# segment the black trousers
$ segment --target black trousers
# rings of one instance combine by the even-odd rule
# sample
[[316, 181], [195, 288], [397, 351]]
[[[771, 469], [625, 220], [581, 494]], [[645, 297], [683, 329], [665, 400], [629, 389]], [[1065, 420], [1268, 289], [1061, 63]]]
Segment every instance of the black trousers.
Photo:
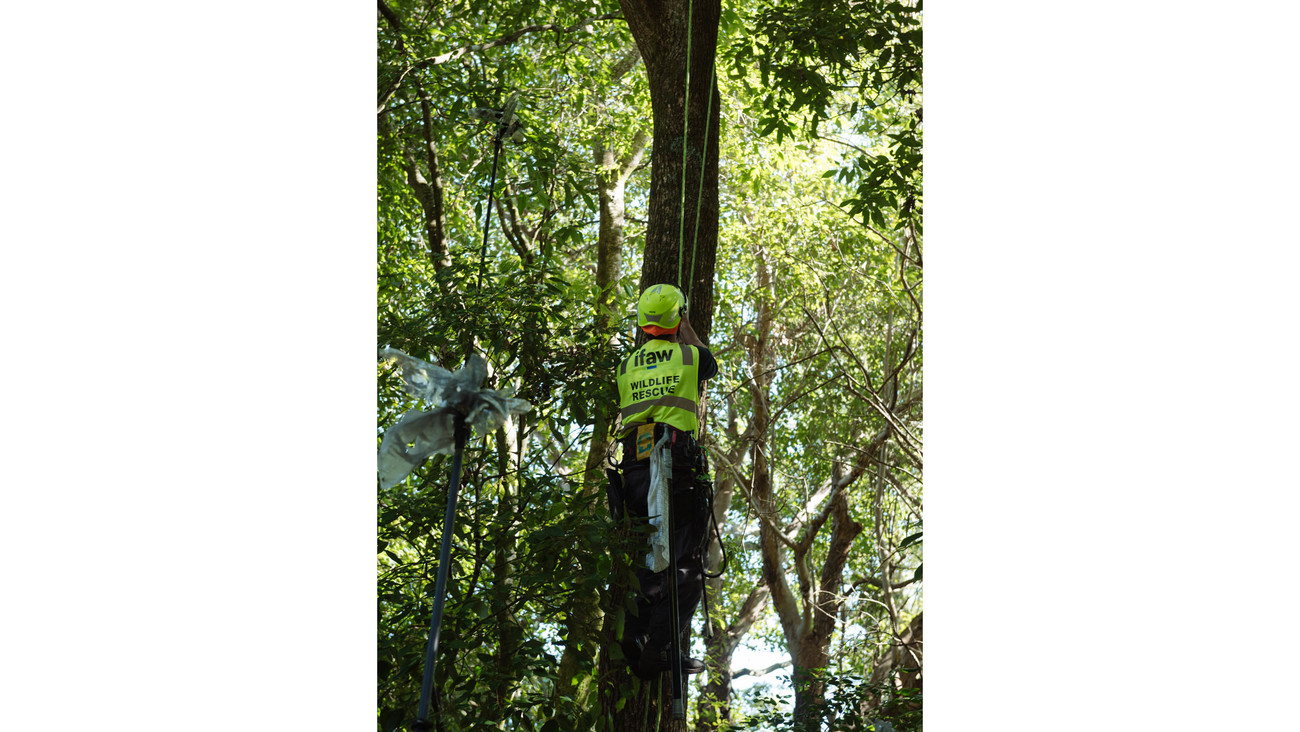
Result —
[[[711, 510], [707, 488], [697, 481], [699, 468], [693, 464], [692, 448], [674, 449], [671, 484], [672, 496], [673, 550], [677, 569], [678, 619], [683, 652], [687, 647], [692, 616], [703, 595], [705, 542]], [[672, 567], [656, 573], [647, 568], [643, 561], [636, 573], [641, 587], [637, 599], [637, 616], [628, 616], [623, 627], [625, 644], [639, 638], [643, 640], [645, 652], [659, 652], [669, 648], [672, 632], [672, 609], [670, 581]], [[648, 518], [647, 502], [650, 483], [649, 459], [623, 463], [623, 508], [634, 520]]]

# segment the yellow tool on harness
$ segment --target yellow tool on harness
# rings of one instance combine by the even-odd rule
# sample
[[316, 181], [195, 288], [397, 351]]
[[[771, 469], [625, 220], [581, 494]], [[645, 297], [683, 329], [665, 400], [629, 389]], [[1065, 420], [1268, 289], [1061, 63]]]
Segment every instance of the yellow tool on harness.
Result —
[[654, 445], [654, 423], [649, 423], [639, 427], [636, 432], [635, 447], [635, 460], [641, 460], [649, 458]]

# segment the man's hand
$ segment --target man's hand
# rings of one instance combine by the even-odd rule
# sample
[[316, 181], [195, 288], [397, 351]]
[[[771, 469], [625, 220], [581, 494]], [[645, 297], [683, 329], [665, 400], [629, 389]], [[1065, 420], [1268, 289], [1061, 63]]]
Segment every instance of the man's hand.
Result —
[[685, 344], [703, 348], [705, 345], [697, 336], [692, 327], [689, 320], [688, 313], [684, 311], [682, 317], [679, 329], [679, 339]]

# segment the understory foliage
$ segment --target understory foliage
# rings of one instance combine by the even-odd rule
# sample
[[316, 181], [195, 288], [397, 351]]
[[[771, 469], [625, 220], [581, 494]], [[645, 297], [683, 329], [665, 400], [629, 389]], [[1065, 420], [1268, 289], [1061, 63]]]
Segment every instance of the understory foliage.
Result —
[[[465, 451], [437, 678], [444, 712], [466, 729], [489, 728], [533, 729], [547, 719], [537, 705], [552, 698], [556, 652], [545, 629], [557, 623], [574, 593], [603, 592], [610, 575], [609, 522], [590, 495], [573, 490], [573, 476], [563, 466], [587, 436], [576, 417], [613, 403], [593, 404], [592, 395], [607, 391], [604, 376], [616, 357], [603, 336], [581, 328], [568, 304], [576, 302], [561, 271], [504, 265], [486, 273], [482, 289], [446, 298], [437, 294], [437, 283], [474, 282], [478, 270], [469, 263], [439, 271], [421, 299], [422, 318], [380, 317], [380, 341], [414, 355], [456, 367], [465, 355], [455, 346], [478, 334], [477, 347], [488, 355], [493, 385], [512, 387], [535, 408], [509, 432], [472, 438]], [[450, 457], [434, 456], [402, 484], [378, 496], [380, 726], [389, 730], [410, 717], [418, 698], [449, 479]], [[384, 364], [379, 368], [380, 430], [395, 423], [405, 409], [419, 406], [401, 395], [398, 375]]]
[[[646, 726], [666, 730], [919, 730], [923, 449], [920, 11], [910, 3], [782, 0], [724, 7], [716, 69], [721, 116], [718, 236], [710, 343], [721, 371], [707, 386], [703, 439], [710, 452], [727, 572], [709, 585], [710, 640], [696, 612], [695, 649], [722, 663], [690, 681], [688, 727], [648, 711]], [[377, 343], [455, 370], [474, 350], [489, 363], [488, 388], [511, 389], [534, 406], [492, 435], [473, 435], [463, 455], [432, 713], [445, 730], [606, 730], [636, 697], [631, 687], [609, 697], [594, 691], [620, 652], [593, 641], [626, 604], [640, 534], [609, 519], [602, 471], [589, 472], [589, 453], [600, 459], [617, 402], [613, 371], [631, 342], [647, 215], [649, 102], [644, 69], [616, 1], [499, 4], [390, 0], [378, 13]], [[452, 458], [437, 454], [377, 499], [377, 730], [407, 728], [416, 718]], [[746, 646], [788, 655], [788, 685], [762, 693], [733, 692], [733, 655]], [[411, 408], [429, 408], [403, 393], [395, 367], [378, 362], [376, 441]], [[522, 134], [495, 146], [493, 121], [475, 110], [498, 108], [516, 95]], [[618, 223], [617, 256], [596, 250], [603, 219]], [[621, 167], [626, 209], [610, 205], [611, 160]]]

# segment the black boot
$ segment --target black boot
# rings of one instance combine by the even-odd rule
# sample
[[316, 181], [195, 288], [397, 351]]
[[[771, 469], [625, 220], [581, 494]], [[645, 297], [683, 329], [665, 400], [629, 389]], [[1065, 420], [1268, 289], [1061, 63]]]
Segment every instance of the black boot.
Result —
[[627, 663], [630, 669], [635, 673], [642, 657], [643, 648], [649, 637], [642, 635], [625, 636], [621, 642], [621, 647]]

